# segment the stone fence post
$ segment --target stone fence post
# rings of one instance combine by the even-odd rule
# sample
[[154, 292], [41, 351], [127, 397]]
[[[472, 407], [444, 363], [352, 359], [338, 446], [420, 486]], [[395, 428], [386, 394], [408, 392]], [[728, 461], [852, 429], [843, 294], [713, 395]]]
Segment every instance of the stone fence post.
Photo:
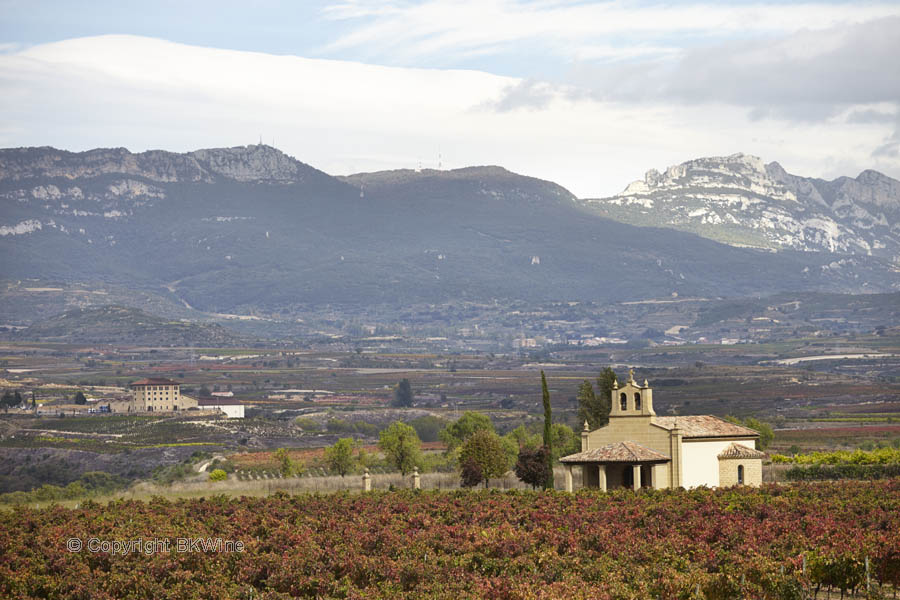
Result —
[[363, 487], [363, 492], [367, 492], [371, 491], [371, 476], [369, 472], [368, 468], [366, 468], [362, 477]]
[[412, 476], [412, 483], [413, 489], [417, 489], [417, 490], [421, 488], [420, 473], [419, 475], [418, 467], [414, 467], [414, 470]]

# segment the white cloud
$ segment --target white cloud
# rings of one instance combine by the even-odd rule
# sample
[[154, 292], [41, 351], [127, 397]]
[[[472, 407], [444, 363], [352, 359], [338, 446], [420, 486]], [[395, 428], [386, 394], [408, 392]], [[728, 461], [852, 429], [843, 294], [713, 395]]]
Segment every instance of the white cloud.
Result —
[[[655, 46], [663, 56], [682, 48], [687, 39], [719, 39], [726, 35], [742, 37], [828, 28], [900, 14], [900, 7], [890, 2], [804, 2], [788, 4], [762, 2], [739, 4], [710, 2], [684, 3], [652, 3], [623, 1], [585, 2], [535, 0], [428, 0], [424, 2], [392, 2], [355, 0], [339, 3], [324, 10], [324, 17], [351, 24], [351, 30], [325, 46], [324, 53], [353, 49], [371, 58], [401, 64], [414, 64], [417, 59], [487, 49], [489, 53], [519, 52], [535, 44], [544, 50], [566, 59], [629, 58], [642, 46], [645, 54]], [[610, 39], [620, 43], [602, 43]]]
[[[719, 102], [684, 106], [661, 101], [629, 104], [561, 94], [539, 83], [474, 71], [412, 69], [195, 47], [155, 39], [125, 36], [103, 36], [47, 44], [0, 57], [0, 146], [51, 145], [73, 150], [124, 145], [135, 151], [158, 148], [178, 151], [255, 143], [260, 137], [305, 162], [334, 174], [380, 169], [435, 165], [441, 151], [445, 168], [497, 163], [517, 172], [556, 181], [583, 197], [615, 193], [650, 167], [662, 167], [699, 156], [749, 152], [780, 163], [798, 175], [831, 176], [875, 168], [899, 176], [898, 159], [889, 150], [874, 158], [871, 152], [888, 141], [892, 124], [872, 119], [831, 118], [827, 123], [789, 122], [771, 116], [750, 121], [746, 107]], [[523, 110], [511, 105], [503, 113], [493, 110], [511, 87], [540, 96], [540, 101]], [[875, 104], [855, 108], [891, 114], [891, 105]]]

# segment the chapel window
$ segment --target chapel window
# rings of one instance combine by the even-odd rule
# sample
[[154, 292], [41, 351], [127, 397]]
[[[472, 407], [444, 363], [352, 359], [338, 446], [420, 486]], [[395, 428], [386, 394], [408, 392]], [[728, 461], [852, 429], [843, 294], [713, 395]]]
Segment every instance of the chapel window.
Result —
[[627, 397], [626, 393], [622, 392], [620, 396], [620, 407], [622, 411], [627, 410]]
[[739, 485], [743, 485], [744, 483], [744, 466], [742, 465], [738, 465], [737, 470], [737, 477], [738, 481], [737, 481]]
[[635, 393], [634, 396], [635, 410], [641, 410], [641, 397], [640, 393]]

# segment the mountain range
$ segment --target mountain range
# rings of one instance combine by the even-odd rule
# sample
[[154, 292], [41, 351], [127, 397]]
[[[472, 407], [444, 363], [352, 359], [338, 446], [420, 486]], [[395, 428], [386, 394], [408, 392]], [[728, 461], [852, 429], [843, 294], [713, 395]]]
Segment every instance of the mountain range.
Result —
[[783, 250], [787, 249], [882, 257], [900, 266], [900, 182], [873, 170], [865, 170], [855, 178], [841, 177], [831, 181], [792, 175], [776, 162], [765, 164], [757, 157], [737, 154], [725, 157], [700, 158], [669, 167], [663, 173], [650, 169], [643, 179], [631, 183], [621, 193], [609, 198], [584, 200], [585, 204], [601, 215], [629, 224], [666, 227], [690, 232], [731, 245]]
[[[900, 290], [900, 275], [895, 266], [897, 235], [897, 182], [873, 172], [845, 182], [813, 183], [747, 157], [693, 161], [629, 187], [621, 198], [582, 202], [558, 184], [516, 174], [495, 166], [451, 170], [403, 170], [333, 177], [264, 144], [184, 153], [153, 151], [136, 154], [120, 148], [73, 153], [47, 147], [0, 150], [0, 277], [8, 282], [102, 282], [166, 296], [186, 308], [211, 313], [301, 313], [307, 306], [435, 303], [452, 301], [555, 300], [616, 301], [690, 295], [741, 296], [807, 290], [842, 292]], [[707, 210], [707, 223], [725, 217], [725, 205], [741, 226], [723, 239], [710, 227], [691, 228], [675, 220], [676, 190]], [[805, 214], [802, 242], [786, 241], [752, 224], [780, 207], [794, 220]], [[828, 213], [838, 229], [827, 241], [815, 235], [813, 221]], [[747, 187], [751, 200], [743, 204], [735, 190]], [[737, 243], [769, 249], [740, 248]]]

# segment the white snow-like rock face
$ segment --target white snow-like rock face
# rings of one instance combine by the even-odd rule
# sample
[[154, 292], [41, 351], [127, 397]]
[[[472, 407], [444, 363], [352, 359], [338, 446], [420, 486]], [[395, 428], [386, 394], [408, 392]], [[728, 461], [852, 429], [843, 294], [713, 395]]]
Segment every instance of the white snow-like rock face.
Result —
[[11, 236], [28, 234], [42, 229], [42, 223], [37, 220], [30, 219], [11, 226], [0, 226], [0, 236]]
[[643, 179], [631, 183], [621, 193], [609, 198], [583, 200], [585, 204], [606, 216], [629, 224], [680, 229], [737, 246], [873, 255], [900, 262], [900, 182], [874, 171], [865, 171], [855, 178], [842, 177], [832, 181], [796, 176], [788, 173], [777, 163], [764, 164], [760, 158], [742, 154], [702, 158], [669, 167], [663, 172], [650, 168]]

